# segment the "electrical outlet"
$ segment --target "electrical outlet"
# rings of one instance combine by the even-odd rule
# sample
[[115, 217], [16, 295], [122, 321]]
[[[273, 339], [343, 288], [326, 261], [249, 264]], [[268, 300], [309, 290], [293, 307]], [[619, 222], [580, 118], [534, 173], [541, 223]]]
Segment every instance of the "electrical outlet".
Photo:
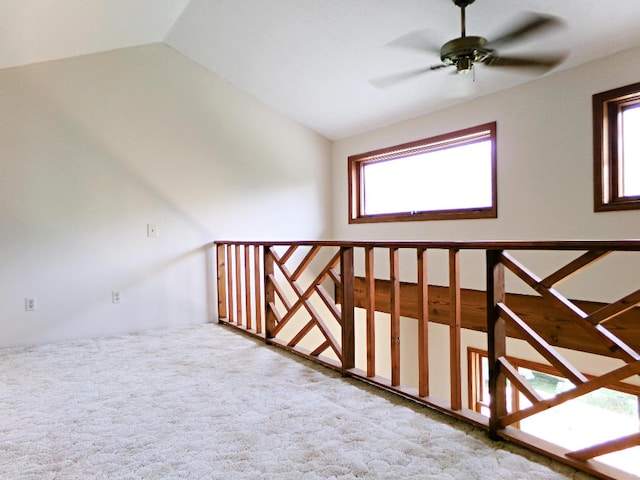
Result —
[[122, 300], [121, 293], [120, 291], [113, 291], [112, 294], [112, 303], [116, 304], [117, 303], [121, 303]]
[[158, 233], [157, 226], [155, 223], [151, 223], [147, 224], [147, 237], [152, 238], [157, 237]]
[[37, 307], [36, 298], [34, 297], [26, 297], [25, 300], [25, 310], [28, 311], [36, 311]]

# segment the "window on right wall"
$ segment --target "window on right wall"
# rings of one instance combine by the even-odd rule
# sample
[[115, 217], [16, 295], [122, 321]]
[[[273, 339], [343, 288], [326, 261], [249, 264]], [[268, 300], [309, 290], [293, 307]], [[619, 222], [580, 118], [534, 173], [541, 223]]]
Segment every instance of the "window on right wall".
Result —
[[594, 211], [640, 209], [640, 83], [638, 83], [593, 95], [594, 168]]

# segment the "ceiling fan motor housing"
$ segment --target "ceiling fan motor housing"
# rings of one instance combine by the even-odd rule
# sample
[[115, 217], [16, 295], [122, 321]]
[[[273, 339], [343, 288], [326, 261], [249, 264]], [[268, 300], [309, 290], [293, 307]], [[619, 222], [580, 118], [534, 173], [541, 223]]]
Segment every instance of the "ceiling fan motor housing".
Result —
[[446, 65], [456, 65], [459, 71], [465, 71], [469, 70], [474, 62], [482, 62], [494, 52], [490, 48], [486, 48], [487, 41], [485, 38], [477, 36], [467, 36], [451, 40], [443, 45], [440, 51], [441, 62]]

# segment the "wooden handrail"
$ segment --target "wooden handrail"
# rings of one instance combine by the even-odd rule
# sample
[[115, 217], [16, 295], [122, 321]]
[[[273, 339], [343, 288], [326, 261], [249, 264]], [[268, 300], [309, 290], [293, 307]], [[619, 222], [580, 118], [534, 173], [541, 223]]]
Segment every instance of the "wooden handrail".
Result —
[[[215, 241], [219, 321], [353, 377], [361, 379], [487, 429], [492, 439], [508, 438], [602, 478], [638, 478], [599, 463], [593, 456], [602, 452], [616, 451], [638, 445], [637, 434], [572, 452], [558, 447], [540, 448], [547, 443], [517, 432], [509, 425], [599, 388], [614, 386], [640, 372], [640, 288], [610, 303], [568, 300], [554, 289], [554, 285], [578, 274], [615, 252], [640, 252], [640, 240], [506, 241], [318, 241]], [[490, 418], [481, 417], [463, 403], [462, 347], [462, 328], [487, 332], [489, 366]], [[578, 387], [544, 400], [509, 361], [507, 337], [522, 338]], [[575, 251], [580, 255], [541, 279], [507, 251]], [[586, 376], [555, 349], [559, 346], [619, 358], [625, 365], [596, 377]], [[486, 291], [461, 288], [461, 252], [466, 250], [485, 251]], [[442, 250], [448, 253], [448, 286], [437, 286], [428, 283], [428, 255], [431, 250]], [[447, 325], [449, 359], [429, 359], [429, 323]], [[449, 398], [434, 397], [429, 369], [448, 368], [450, 392]], [[507, 293], [504, 274], [508, 269], [534, 292], [530, 295]], [[507, 401], [507, 381], [533, 404], [529, 408], [510, 410]], [[406, 371], [413, 370], [404, 347], [415, 345], [415, 385], [405, 383]], [[375, 271], [374, 259], [376, 251], [387, 255], [388, 272]], [[413, 338], [404, 338], [401, 332], [408, 317], [417, 320]], [[408, 259], [399, 253], [409, 250], [414, 252], [412, 272], [404, 269]], [[388, 322], [381, 333], [379, 311], [388, 314]], [[387, 348], [380, 348], [380, 338], [389, 337]], [[383, 368], [379, 359], [386, 354], [388, 362]], [[400, 280], [404, 276], [418, 279], [413, 282]], [[364, 314], [361, 322], [356, 314], [360, 308]], [[376, 273], [389, 278], [376, 278]]]

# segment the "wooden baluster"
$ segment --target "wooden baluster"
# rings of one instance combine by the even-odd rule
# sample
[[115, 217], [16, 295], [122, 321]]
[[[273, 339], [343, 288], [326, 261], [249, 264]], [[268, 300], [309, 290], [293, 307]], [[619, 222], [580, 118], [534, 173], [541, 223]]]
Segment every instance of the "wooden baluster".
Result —
[[374, 256], [374, 251], [373, 247], [365, 247], [365, 291], [366, 313], [366, 341], [367, 377], [375, 377], [375, 279]]
[[239, 327], [243, 325], [243, 315], [242, 310], [243, 308], [242, 301], [241, 260], [241, 246], [236, 244], [235, 249], [235, 269], [236, 301], [236, 315], [237, 313], [236, 323]]
[[233, 257], [233, 247], [231, 244], [227, 244], [227, 290], [228, 310], [227, 308], [228, 316], [228, 322], [233, 323], [234, 321], [234, 305], [233, 301], [234, 297], [233, 280], [233, 271], [232, 267]]
[[427, 250], [424, 248], [417, 248], [417, 255], [418, 301], [418, 356], [419, 396], [425, 397], [429, 395], [429, 371], [428, 348], [428, 319], [429, 315], [428, 308], [428, 285], [427, 262]]
[[449, 252], [449, 295], [450, 299], [449, 306], [449, 324], [450, 362], [451, 407], [453, 411], [462, 409], [461, 372], [461, 340], [460, 336], [461, 322], [460, 283], [459, 250], [452, 248]]
[[223, 318], [226, 319], [227, 315], [227, 291], [226, 289], [227, 275], [225, 254], [226, 248], [224, 244], [220, 244], [216, 246], [217, 282], [217, 296], [218, 300], [217, 307], [218, 311], [217, 312], [218, 321]]
[[354, 251], [353, 247], [341, 247], [340, 265], [341, 279], [341, 292], [342, 302], [341, 309], [342, 331], [342, 369], [343, 373], [355, 367], [355, 338], [354, 315]]
[[245, 244], [244, 249], [244, 260], [245, 282], [245, 302], [246, 322], [246, 326], [247, 330], [252, 330], [252, 311], [251, 306], [252, 302], [251, 298], [252, 298], [251, 292], [252, 288], [251, 279], [250, 246]]
[[390, 248], [390, 297], [391, 327], [391, 386], [400, 386], [400, 291], [399, 268], [399, 248]]
[[489, 381], [490, 407], [489, 434], [491, 438], [495, 440], [499, 439], [498, 431], [501, 427], [501, 418], [507, 414], [507, 400], [506, 377], [501, 371], [499, 359], [506, 356], [506, 321], [500, 317], [498, 304], [505, 302], [504, 267], [501, 262], [501, 251], [493, 250], [487, 250], [486, 255], [487, 281], [487, 323], [488, 345]]
[[265, 335], [266, 339], [273, 338], [276, 326], [275, 303], [275, 288], [270, 278], [270, 277], [274, 275], [274, 260], [271, 254], [271, 247], [265, 246], [263, 250], [263, 272], [264, 284], [265, 306]]
[[261, 295], [263, 278], [260, 273], [261, 269], [260, 249], [260, 245], [254, 245], [253, 249], [254, 259], [255, 301], [256, 334], [262, 334], [262, 310]]

